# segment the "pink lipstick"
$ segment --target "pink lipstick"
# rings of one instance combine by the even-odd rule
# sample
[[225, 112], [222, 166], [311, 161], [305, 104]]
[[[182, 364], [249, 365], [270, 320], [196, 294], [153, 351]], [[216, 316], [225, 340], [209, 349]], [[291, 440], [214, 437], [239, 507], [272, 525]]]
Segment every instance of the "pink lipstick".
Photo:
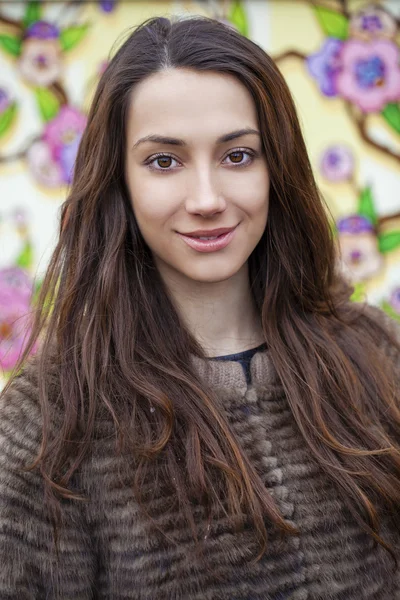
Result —
[[234, 235], [237, 226], [229, 228], [222, 228], [211, 230], [199, 230], [184, 234], [177, 232], [184, 242], [193, 249], [199, 252], [214, 252], [225, 248], [230, 242], [234, 236]]

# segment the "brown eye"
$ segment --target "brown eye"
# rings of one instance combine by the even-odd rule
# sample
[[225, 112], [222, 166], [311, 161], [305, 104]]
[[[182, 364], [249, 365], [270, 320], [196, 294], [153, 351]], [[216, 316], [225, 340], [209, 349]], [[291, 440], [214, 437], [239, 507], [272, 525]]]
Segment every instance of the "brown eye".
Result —
[[162, 169], [170, 167], [172, 162], [172, 158], [167, 156], [163, 157], [161, 157], [157, 158], [157, 162], [158, 166], [162, 168]]
[[232, 163], [240, 163], [243, 161], [244, 153], [245, 152], [240, 151], [236, 151], [232, 153], [229, 156]]

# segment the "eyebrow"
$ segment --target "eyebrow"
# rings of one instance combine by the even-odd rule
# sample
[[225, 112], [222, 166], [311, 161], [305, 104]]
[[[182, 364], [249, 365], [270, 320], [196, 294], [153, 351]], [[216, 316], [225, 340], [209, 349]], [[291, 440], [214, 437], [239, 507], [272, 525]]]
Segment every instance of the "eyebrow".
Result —
[[[166, 145], [180, 146], [181, 147], [187, 146], [187, 143], [182, 139], [159, 135], [155, 134], [152, 134], [139, 139], [132, 148], [133, 149], [137, 148], [141, 144], [147, 142], [151, 142]], [[243, 136], [252, 134], [255, 135], [260, 136], [260, 132], [252, 128], [243, 128], [220, 136], [217, 140], [217, 144], [222, 144], [233, 140]]]

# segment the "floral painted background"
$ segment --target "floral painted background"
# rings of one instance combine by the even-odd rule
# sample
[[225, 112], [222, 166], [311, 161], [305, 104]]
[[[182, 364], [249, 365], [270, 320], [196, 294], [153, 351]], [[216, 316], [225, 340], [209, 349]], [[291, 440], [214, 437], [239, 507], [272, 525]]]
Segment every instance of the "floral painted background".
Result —
[[262, 46], [273, 56], [286, 78], [295, 98], [318, 182], [332, 217], [332, 224], [340, 251], [340, 266], [355, 285], [354, 301], [366, 298], [400, 320], [400, 3], [396, 0], [375, 3], [359, 0], [245, 0], [117, 1], [0, 0], [0, 371], [4, 380], [14, 365], [23, 345], [41, 279], [56, 239], [60, 206], [68, 191], [77, 150], [86, 122], [86, 115], [96, 83], [107, 63], [113, 45], [127, 30], [150, 16], [193, 13], [211, 16], [230, 24]]

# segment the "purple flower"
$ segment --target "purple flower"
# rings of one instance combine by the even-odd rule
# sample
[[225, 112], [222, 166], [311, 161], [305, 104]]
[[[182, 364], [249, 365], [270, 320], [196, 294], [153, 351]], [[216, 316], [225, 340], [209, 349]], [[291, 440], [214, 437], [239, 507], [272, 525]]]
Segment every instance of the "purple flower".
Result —
[[395, 20], [383, 9], [376, 6], [367, 6], [354, 14], [350, 21], [350, 36], [353, 38], [359, 38], [367, 41], [377, 37], [384, 38], [391, 38], [395, 36], [397, 28]]
[[19, 67], [22, 77], [28, 82], [36, 86], [45, 87], [50, 85], [56, 81], [60, 76], [62, 71], [62, 53], [59, 38], [60, 33], [57, 27], [50, 23], [43, 21], [39, 21], [34, 23], [25, 30], [21, 56], [19, 60]]
[[24, 32], [24, 39], [33, 38], [43, 40], [58, 39], [60, 35], [60, 31], [55, 25], [45, 21], [37, 21], [28, 27]]
[[8, 107], [11, 103], [10, 98], [7, 92], [4, 88], [0, 88], [0, 114], [2, 114]]
[[321, 172], [326, 179], [333, 182], [345, 181], [351, 179], [354, 168], [354, 158], [350, 149], [343, 145], [334, 145], [325, 149], [321, 157], [320, 166]]
[[341, 50], [344, 42], [334, 38], [327, 38], [323, 46], [317, 53], [310, 55], [307, 59], [307, 66], [310, 73], [318, 82], [321, 91], [325, 96], [333, 97], [337, 95], [336, 79], [341, 67]]
[[68, 184], [72, 182], [74, 166], [80, 142], [81, 136], [77, 136], [73, 142], [69, 144], [64, 146], [61, 150], [60, 157], [60, 165], [62, 169], [64, 181]]
[[379, 251], [377, 237], [373, 226], [369, 220], [363, 216], [355, 214], [339, 220], [337, 224], [338, 236], [340, 255], [340, 265], [343, 272], [352, 282], [358, 282], [369, 278], [378, 273], [382, 265], [382, 257]]
[[389, 299], [389, 303], [394, 310], [400, 315], [400, 287], [396, 287], [391, 293]]
[[338, 220], [337, 225], [337, 229], [339, 233], [346, 233], [354, 235], [363, 233], [368, 232], [374, 232], [374, 228], [371, 222], [365, 217], [357, 214], [354, 214]]
[[100, 0], [100, 6], [103, 11], [109, 13], [113, 11], [116, 5], [116, 0]]
[[336, 81], [337, 90], [340, 95], [355, 104], [365, 113], [380, 112], [389, 102], [395, 102], [400, 99], [400, 71], [399, 62], [400, 50], [395, 44], [387, 40], [378, 39], [368, 43], [352, 39], [344, 43], [341, 54], [343, 69], [338, 73]]

